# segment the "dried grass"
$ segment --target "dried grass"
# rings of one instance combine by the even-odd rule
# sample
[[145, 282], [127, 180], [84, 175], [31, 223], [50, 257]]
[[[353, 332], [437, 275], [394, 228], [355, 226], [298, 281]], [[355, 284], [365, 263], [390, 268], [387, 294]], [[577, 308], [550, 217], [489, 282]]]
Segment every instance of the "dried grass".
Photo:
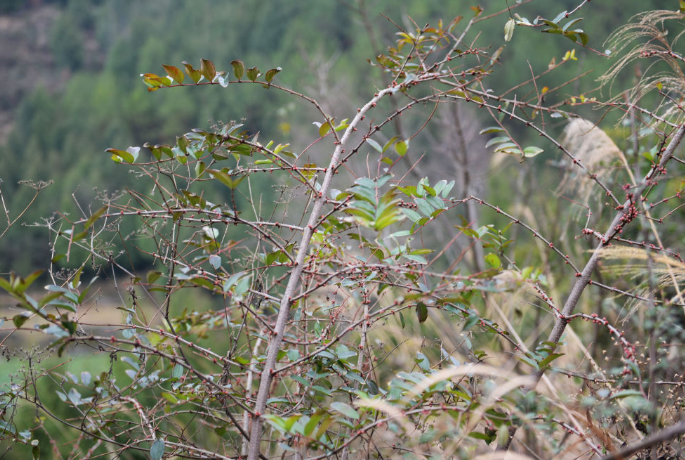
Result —
[[632, 279], [636, 279], [647, 273], [648, 258], [652, 258], [652, 265], [651, 269], [652, 273], [658, 276], [657, 281], [658, 288], [665, 288], [671, 286], [674, 278], [677, 283], [685, 282], [685, 264], [675, 259], [663, 254], [651, 252], [645, 249], [623, 246], [615, 246], [603, 247], [599, 252], [599, 257], [605, 261], [628, 260], [630, 262], [622, 264], [612, 264], [604, 266], [603, 270], [611, 273], [617, 276], [626, 276]]
[[[580, 118], [575, 118], [565, 128], [562, 139], [562, 143], [570, 153], [584, 165], [593, 174], [602, 182], [608, 178], [612, 170], [611, 164], [623, 155], [620, 150], [607, 134], [590, 121]], [[573, 195], [587, 204], [592, 194], [594, 181], [579, 169], [570, 165], [556, 192], [568, 195]]]
[[[683, 60], [682, 55], [672, 49], [685, 32], [681, 31], [671, 41], [664, 23], [673, 20], [683, 20], [685, 15], [677, 11], [661, 10], [643, 12], [633, 17], [630, 22], [619, 29], [608, 38], [606, 44], [616, 54], [626, 52], [611, 68], [607, 73], [598, 79], [603, 86], [608, 85], [611, 92], [613, 83], [619, 74], [634, 61], [646, 57], [655, 59], [641, 75], [640, 80], [632, 89], [629, 96], [629, 100], [638, 101], [647, 93], [661, 87], [661, 91], [669, 93], [673, 100], [678, 100], [685, 95], [685, 75], [681, 67]], [[668, 118], [676, 115], [681, 116], [683, 112], [673, 104], [667, 104], [656, 109], [654, 113], [659, 112], [662, 118]], [[669, 66], [670, 71], [661, 71], [651, 74], [650, 70], [659, 63], [664, 63]], [[622, 98], [619, 94], [616, 99]]]

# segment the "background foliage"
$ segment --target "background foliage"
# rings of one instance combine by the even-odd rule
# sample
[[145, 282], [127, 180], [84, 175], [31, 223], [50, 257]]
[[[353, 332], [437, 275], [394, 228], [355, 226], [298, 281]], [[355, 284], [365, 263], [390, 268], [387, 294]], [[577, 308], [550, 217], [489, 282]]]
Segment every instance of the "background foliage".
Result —
[[[293, 111], [285, 98], [253, 88], [216, 94], [203, 91], [158, 92], [149, 96], [138, 83], [138, 75], [159, 67], [160, 63], [188, 61], [198, 65], [200, 56], [224, 64], [238, 57], [262, 68], [277, 64], [288, 71], [279, 76], [284, 86], [297, 84], [320, 98], [325, 107], [356, 107], [363, 99], [354, 89], [376, 86], [380, 73], [366, 62], [379, 52], [397, 30], [390, 20], [406, 25], [409, 17], [418, 22], [448, 21], [469, 11], [470, 2], [415, 1], [398, 5], [393, 1], [353, 2], [315, 1], [307, 2], [271, 1], [269, 9], [249, 0], [188, 2], [168, 0], [150, 2], [82, 0], [43, 2], [52, 13], [48, 23], [34, 26], [49, 29], [49, 44], [32, 43], [30, 50], [14, 59], [16, 70], [5, 77], [0, 105], [13, 115], [8, 125], [12, 127], [0, 149], [3, 160], [2, 189], [11, 209], [19, 209], [35, 191], [18, 181], [54, 181], [48, 192], [25, 213], [25, 223], [39, 222], [56, 211], [77, 212], [72, 195], [88, 204], [98, 192], [112, 194], [134, 183], [127, 171], [100, 168], [104, 149], [113, 146], [166, 142], [190, 126], [205, 128], [212, 122], [249, 119], [253, 130], [288, 140], [298, 139], [311, 123], [312, 113]], [[554, 57], [561, 58], [571, 45], [561, 40], [533, 40], [516, 33], [502, 62], [508, 71], [493, 74], [493, 88], [507, 88], [531, 72], [527, 64], [539, 69]], [[0, 272], [44, 268], [48, 249], [45, 232], [39, 229], [16, 226], [10, 233], [13, 243], [0, 246]], [[657, 6], [658, 2], [650, 1], [601, 2], [583, 22], [597, 46], [616, 28], [635, 14]], [[551, 74], [549, 87], [591, 69], [589, 78], [579, 80], [567, 89], [567, 94], [583, 94], [598, 86], [594, 81], [611, 63], [578, 49], [579, 63], [570, 73]], [[8, 20], [30, 23], [35, 8], [28, 2], [3, 3]], [[50, 50], [51, 58], [41, 59], [41, 67], [26, 74], [19, 65], [29, 69], [42, 46]], [[482, 31], [482, 44], [492, 43], [502, 35], [502, 28], [493, 26]], [[534, 2], [519, 8], [521, 16], [537, 14]], [[498, 0], [480, 3], [488, 12], [503, 6]], [[573, 1], [556, 2], [560, 11], [573, 8]], [[34, 89], [24, 88], [24, 80], [39, 85]], [[13, 38], [26, 42], [36, 37]]]

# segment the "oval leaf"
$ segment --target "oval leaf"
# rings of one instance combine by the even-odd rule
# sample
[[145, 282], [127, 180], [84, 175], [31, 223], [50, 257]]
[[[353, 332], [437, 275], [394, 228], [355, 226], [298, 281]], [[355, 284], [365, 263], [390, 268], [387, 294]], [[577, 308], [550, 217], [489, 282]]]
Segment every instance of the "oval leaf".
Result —
[[331, 404], [331, 408], [336, 411], [341, 413], [347, 417], [357, 420], [361, 417], [355, 409], [348, 405], [344, 403], [340, 402], [334, 402]]
[[190, 64], [185, 61], [182, 62], [186, 70], [186, 73], [190, 76], [194, 83], [198, 83], [202, 77], [202, 74], [197, 70], [193, 68], [191, 64]]
[[164, 454], [165, 446], [165, 442], [161, 439], [157, 439], [152, 445], [150, 451], [150, 456], [152, 460], [161, 460]]
[[235, 60], [231, 61], [231, 63], [232, 68], [233, 66], [233, 71], [235, 76], [238, 81], [240, 81], [245, 72], [245, 68], [244, 63], [240, 60]]
[[214, 65], [212, 61], [204, 59], [201, 59], [201, 67], [200, 72], [209, 82], [213, 82], [216, 75], [216, 70]]
[[525, 148], [523, 153], [525, 157], [532, 157], [536, 156], [544, 151], [544, 150], [538, 147], [532, 146]]
[[418, 302], [416, 308], [417, 316], [420, 323], [424, 323], [427, 320], [428, 314], [427, 306], [422, 302]]
[[327, 122], [325, 122], [319, 126], [318, 132], [321, 137], [323, 137], [328, 133], [330, 129], [330, 124]]
[[247, 69], [246, 74], [247, 72], [247, 77], [253, 82], [257, 81], [256, 80], [259, 76], [260, 75], [258, 67], [254, 67], [252, 68]]
[[271, 83], [276, 74], [280, 72], [283, 69], [280, 67], [276, 67], [278, 68], [268, 70], [265, 75], [265, 80], [269, 83]]
[[209, 258], [209, 262], [212, 267], [216, 270], [218, 270], [221, 266], [221, 257], [217, 255], [211, 255]]
[[126, 151], [119, 150], [110, 148], [105, 151], [112, 154], [112, 160], [119, 163], [123, 161], [129, 163], [133, 163], [135, 160], [134, 156], [130, 153]]
[[398, 155], [403, 156], [406, 154], [408, 147], [409, 141], [399, 140], [401, 141], [396, 142], [394, 146], [395, 149], [398, 154]]
[[381, 153], [382, 153], [382, 148], [379, 143], [374, 140], [370, 138], [368, 138], [367, 137], [366, 142], [370, 145], [377, 151]]
[[184, 80], [185, 77], [182, 71], [176, 67], [175, 66], [163, 65], [164, 69], [166, 70], [168, 74], [176, 83], [181, 84]]

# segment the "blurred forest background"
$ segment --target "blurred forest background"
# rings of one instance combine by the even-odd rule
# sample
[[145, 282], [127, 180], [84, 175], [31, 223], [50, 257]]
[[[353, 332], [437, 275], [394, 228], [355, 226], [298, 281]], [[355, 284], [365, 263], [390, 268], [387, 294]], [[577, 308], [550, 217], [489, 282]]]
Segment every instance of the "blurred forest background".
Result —
[[[102, 202], [126, 196], [125, 190], [142, 184], [125, 164], [114, 164], [104, 149], [153, 144], [174, 144], [177, 136], [194, 129], [245, 119], [245, 129], [260, 133], [260, 141], [291, 144], [289, 150], [306, 153], [319, 160], [330, 155], [330, 145], [307, 147], [318, 135], [314, 122], [322, 122], [321, 116], [295, 98], [255, 85], [233, 85], [148, 92], [139, 75], [149, 72], [164, 75], [162, 64], [179, 66], [184, 60], [199, 68], [201, 58], [211, 59], [219, 70], [230, 70], [230, 61], [238, 59], [263, 71], [281, 66], [276, 83], [316, 99], [338, 122], [349, 116], [390, 80], [374, 65], [376, 56], [395, 43], [398, 28], [413, 29], [416, 25], [448, 23], [458, 16], [473, 17], [472, 7], [482, 6], [484, 17], [514, 6], [513, 12], [532, 20], [540, 13], [550, 19], [579, 5], [582, 0], [266, 0], [0, 0], [0, 192], [10, 219], [20, 218], [0, 240], [0, 278], [12, 271], [25, 275], [50, 266], [50, 233], [42, 223], [60, 211], [75, 221], [102, 207]], [[408, 113], [373, 139], [382, 144], [396, 134], [402, 139], [413, 138], [402, 168], [392, 169], [397, 176], [407, 171], [414, 183], [428, 175], [431, 182], [456, 180], [454, 196], [482, 195], [503, 208], [518, 202], [528, 207], [519, 215], [544, 231], [551, 241], [574, 241], [568, 215], [585, 222], [581, 205], [558, 197], [566, 168], [552, 144], [530, 130], [511, 128], [514, 135], [525, 146], [531, 139], [546, 152], [522, 164], [515, 157], [493, 154], [478, 131], [493, 124], [486, 111], [445, 103], [434, 113], [437, 119], [421, 130], [432, 107], [423, 107], [423, 115]], [[496, 70], [486, 83], [500, 94], [511, 87], [518, 100], [532, 97], [531, 85], [515, 86], [545, 72], [552, 62], [560, 63], [571, 49], [576, 59], [535, 81], [539, 87], [562, 88], [549, 94], [550, 102], [563, 109], [571, 98], [616, 96], [607, 85], [600, 96], [598, 79], [616, 60], [600, 56], [608, 36], [637, 13], [659, 8], [678, 9], [678, 1], [636, 0], [595, 0], [577, 14], [595, 52], [560, 36], [517, 27], [510, 42], [504, 40], [504, 25], [511, 16], [505, 13], [491, 19], [483, 33], [468, 35], [470, 46], [505, 47]], [[451, 212], [448, 223], [426, 236], [425, 246], [453, 251], [444, 259], [461, 261], [459, 243], [451, 244], [460, 217]], [[251, 176], [261, 200], [272, 205], [286, 194], [298, 198], [294, 183], [279, 189], [265, 173]], [[67, 367], [74, 373], [112, 365], [107, 354], [85, 354]], [[619, 146], [630, 152], [626, 134], [613, 113], [600, 124]], [[525, 256], [512, 259], [536, 266], [545, 254], [532, 244], [511, 246]], [[464, 258], [474, 273], [484, 271], [482, 247], [478, 245]], [[122, 255], [143, 272], [151, 268], [142, 249]], [[641, 68], [620, 74], [616, 88], [628, 89], [639, 79]], [[184, 296], [192, 301], [192, 309], [199, 312], [198, 291], [183, 290], [173, 308], [185, 308]], [[595, 123], [605, 115], [603, 111], [577, 105], [572, 110]], [[559, 136], [567, 123], [565, 119], [546, 119], [550, 134]], [[7, 360], [0, 383], [5, 384], [20, 360]], [[138, 245], [136, 229], [123, 227], [121, 237]], [[507, 238], [534, 241], [534, 237], [514, 228]], [[123, 314], [115, 308], [93, 309], [98, 316]], [[575, 241], [573, 251], [589, 250], [591, 241]], [[62, 259], [59, 266], [74, 266], [86, 259], [76, 254], [69, 263]], [[680, 228], [670, 232], [664, 246], [683, 236]], [[491, 223], [499, 217], [493, 212], [479, 223]], [[7, 225], [6, 216], [0, 216], [0, 235]], [[467, 224], [479, 220], [466, 209]], [[0, 308], [8, 308], [13, 301], [0, 299]], [[230, 199], [222, 184], [215, 190]], [[36, 414], [29, 409], [22, 415], [27, 420]], [[540, 324], [540, 308], [531, 324]], [[388, 110], [393, 98], [382, 100]], [[592, 345], [598, 349], [607, 343], [598, 341]], [[249, 236], [231, 235], [236, 241]]]
[[[265, 3], [248, 0], [159, 0], [142, 2], [134, 0], [3, 0], [0, 4], [0, 173], [2, 196], [14, 219], [44, 183], [52, 181], [0, 244], [0, 274], [13, 270], [24, 274], [49, 265], [49, 242], [47, 229], [35, 225], [59, 210], [77, 216], [98, 198], [112, 197], [136, 180], [125, 168], [113, 165], [104, 150], [153, 143], [174, 143], [177, 134], [216, 123], [246, 118], [250, 129], [264, 133], [265, 138], [294, 143], [312, 134], [314, 115], [273, 92], [242, 86], [237, 90], [147, 92], [139, 77], [144, 72], [163, 73], [160, 63], [178, 65], [185, 60], [198, 67], [200, 58], [212, 59], [218, 67], [228, 68], [230, 60], [241, 59], [248, 65], [265, 69], [280, 66], [279, 83], [314, 97], [340, 119], [352, 113], [383, 81], [380, 71], [372, 66], [375, 56], [393, 41], [398, 26], [412, 28], [409, 17], [418, 24], [448, 22], [460, 14], [470, 18], [476, 0], [271, 0]], [[494, 84], [505, 89], [530, 77], [531, 68], [542, 71], [554, 56], [559, 62], [566, 51], [575, 48], [578, 64], [551, 75], [544, 83], [551, 87], [590, 70], [591, 76], [568, 85], [562, 95], [592, 95], [597, 79], [613, 62], [559, 37], [517, 33], [500, 59], [509, 71], [496, 73]], [[590, 34], [592, 46], [600, 50], [607, 35], [637, 12], [666, 6], [655, 0], [612, 0], [594, 4], [581, 25]], [[543, 6], [550, 17], [578, 5], [576, 0], [525, 3], [514, 11], [533, 19]], [[431, 139], [429, 131], [411, 149], [409, 161], [414, 161], [431, 150], [449, 151], [448, 139]], [[476, 43], [502, 43], [503, 26], [509, 15], [502, 15]], [[422, 167], [447, 172], [445, 164], [455, 162], [444, 155], [427, 155]], [[517, 1], [481, 0], [486, 15], [516, 5]], [[588, 115], [596, 120], [601, 114]]]

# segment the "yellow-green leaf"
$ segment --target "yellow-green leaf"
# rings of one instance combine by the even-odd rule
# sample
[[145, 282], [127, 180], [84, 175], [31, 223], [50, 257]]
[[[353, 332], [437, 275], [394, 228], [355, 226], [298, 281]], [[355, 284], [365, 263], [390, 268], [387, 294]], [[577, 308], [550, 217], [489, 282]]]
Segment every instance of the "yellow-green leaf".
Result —
[[252, 82], [256, 81], [260, 74], [259, 71], [258, 67], [255, 67], [247, 69], [246, 74], [247, 72], [247, 76]]
[[85, 225], [85, 229], [87, 229], [91, 227], [95, 222], [98, 219], [103, 215], [108, 208], [108, 206], [104, 206], [90, 216], [90, 218], [86, 221]]
[[282, 70], [281, 67], [278, 67], [274, 69], [270, 69], [270, 70], [266, 72], [265, 76], [265, 80], [269, 83], [271, 83], [276, 74]]
[[186, 73], [190, 76], [193, 81], [193, 82], [197, 84], [200, 80], [202, 76], [202, 74], [197, 70], [193, 68], [191, 64], [190, 64], [183, 60], [183, 64], [186, 70]]
[[397, 142], [396, 142], [394, 146], [395, 149], [398, 154], [398, 155], [403, 156], [405, 155], [408, 149], [408, 147], [409, 141], [401, 140]]
[[233, 66], [233, 71], [235, 76], [238, 81], [240, 81], [243, 75], [244, 75], [245, 69], [244, 63], [240, 60], [235, 60], [231, 61], [231, 63], [232, 68]]
[[130, 153], [126, 151], [119, 150], [110, 148], [105, 151], [112, 154], [112, 160], [119, 163], [123, 161], [128, 163], [132, 163], [135, 161], [134, 156]]
[[325, 136], [329, 131], [330, 129], [330, 124], [327, 122], [325, 122], [319, 126], [318, 132], [321, 137]]

